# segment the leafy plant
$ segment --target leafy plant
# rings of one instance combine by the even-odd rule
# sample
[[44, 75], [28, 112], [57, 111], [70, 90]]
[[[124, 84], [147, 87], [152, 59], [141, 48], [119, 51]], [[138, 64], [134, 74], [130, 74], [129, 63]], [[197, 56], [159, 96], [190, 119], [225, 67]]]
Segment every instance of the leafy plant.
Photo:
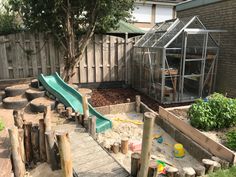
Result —
[[200, 99], [196, 101], [197, 102], [193, 104], [188, 111], [188, 117], [189, 115], [191, 125], [199, 129], [202, 129], [207, 131], [217, 129], [226, 128], [231, 127], [236, 125], [236, 100], [234, 99], [228, 98], [218, 93], [214, 93], [214, 94], [210, 96], [205, 100]]
[[0, 131], [1, 131], [5, 128], [2, 120], [0, 118]]
[[236, 130], [233, 130], [226, 133], [226, 146], [235, 151], [236, 151]]

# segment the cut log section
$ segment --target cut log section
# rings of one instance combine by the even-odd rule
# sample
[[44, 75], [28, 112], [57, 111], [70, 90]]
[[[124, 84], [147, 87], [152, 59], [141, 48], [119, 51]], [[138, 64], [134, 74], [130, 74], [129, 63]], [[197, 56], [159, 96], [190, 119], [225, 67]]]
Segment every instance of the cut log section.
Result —
[[196, 176], [204, 176], [205, 174], [205, 167], [200, 165], [196, 166], [192, 168], [195, 170], [196, 173]]
[[190, 167], [184, 167], [183, 170], [185, 177], [195, 177], [196, 173], [194, 169]]
[[25, 94], [27, 99], [30, 101], [37, 98], [42, 97], [45, 95], [45, 91], [41, 91], [37, 89], [29, 89], [27, 90], [26, 90]]
[[30, 104], [30, 108], [32, 112], [44, 112], [44, 108], [48, 106], [49, 105], [50, 105], [52, 110], [55, 108], [55, 101], [45, 97], [39, 97], [41, 98], [37, 98], [31, 101]]
[[169, 177], [175, 177], [179, 176], [179, 172], [178, 169], [170, 166], [167, 166], [166, 169], [166, 176]]
[[18, 84], [20, 85], [16, 85], [8, 87], [5, 88], [6, 96], [8, 97], [12, 97], [24, 94], [25, 92], [29, 87], [29, 85], [27, 84]]
[[123, 138], [121, 141], [121, 151], [123, 154], [127, 154], [128, 152], [128, 146], [129, 148], [128, 144], [129, 146], [128, 142], [128, 138]]
[[35, 88], [39, 88], [39, 84], [38, 79], [33, 79], [30, 84], [31, 87]]
[[111, 147], [114, 154], [120, 153], [119, 152], [120, 148], [120, 144], [117, 142], [116, 142], [111, 146], [113, 147]]
[[212, 173], [214, 169], [214, 167], [215, 161], [208, 159], [202, 159], [202, 163], [203, 163], [206, 170], [206, 174]]
[[132, 153], [131, 158], [131, 176], [136, 177], [137, 177], [138, 173], [138, 172], [140, 168], [141, 155], [142, 154], [138, 153], [134, 152], [136, 153]]
[[27, 99], [22, 97], [23, 96], [17, 96], [13, 97], [8, 97], [3, 99], [3, 107], [7, 109], [21, 109], [25, 107], [27, 105], [28, 101]]

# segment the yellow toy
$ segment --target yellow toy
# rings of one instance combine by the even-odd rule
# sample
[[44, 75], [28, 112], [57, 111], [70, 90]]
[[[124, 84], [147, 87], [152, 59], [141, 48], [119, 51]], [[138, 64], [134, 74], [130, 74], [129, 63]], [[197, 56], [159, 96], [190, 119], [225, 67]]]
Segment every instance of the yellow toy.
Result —
[[175, 144], [174, 147], [174, 156], [177, 158], [183, 158], [185, 154], [185, 152], [182, 144]]
[[125, 119], [119, 118], [113, 118], [112, 120], [116, 121], [125, 122], [132, 123], [137, 125], [141, 125], [144, 123], [142, 121], [136, 120]]

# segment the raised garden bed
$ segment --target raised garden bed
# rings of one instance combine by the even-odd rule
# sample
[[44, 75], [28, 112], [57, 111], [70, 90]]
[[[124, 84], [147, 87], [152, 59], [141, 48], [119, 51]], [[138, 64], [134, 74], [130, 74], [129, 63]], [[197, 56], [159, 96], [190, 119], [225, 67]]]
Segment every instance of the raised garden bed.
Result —
[[224, 131], [213, 131], [207, 132], [201, 131], [197, 129], [190, 125], [189, 120], [187, 116], [187, 110], [188, 110], [190, 106], [184, 106], [180, 107], [166, 108], [160, 107], [159, 109], [159, 113], [162, 119], [166, 121], [171, 125], [178, 129], [195, 142], [208, 151], [214, 156], [216, 156], [228, 161], [232, 164], [235, 163], [235, 152], [234, 152], [225, 146], [222, 142], [220, 138]]

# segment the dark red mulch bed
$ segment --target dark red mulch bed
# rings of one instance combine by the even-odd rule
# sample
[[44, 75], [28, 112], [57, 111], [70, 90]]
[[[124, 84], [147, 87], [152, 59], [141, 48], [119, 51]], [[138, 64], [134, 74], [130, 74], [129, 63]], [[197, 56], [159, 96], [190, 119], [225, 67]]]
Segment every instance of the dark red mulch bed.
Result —
[[141, 101], [143, 102], [149, 107], [155, 111], [159, 112], [158, 111], [158, 109], [160, 105], [164, 107], [171, 107], [184, 105], [188, 105], [189, 103], [172, 104], [164, 105], [161, 104], [147, 96], [133, 89], [129, 88], [117, 88], [113, 89], [94, 89], [92, 95], [91, 101], [93, 106], [96, 107], [109, 105], [123, 103], [127, 102], [127, 98], [130, 98], [131, 102], [134, 101], [135, 101], [135, 96], [137, 95], [141, 95]]

